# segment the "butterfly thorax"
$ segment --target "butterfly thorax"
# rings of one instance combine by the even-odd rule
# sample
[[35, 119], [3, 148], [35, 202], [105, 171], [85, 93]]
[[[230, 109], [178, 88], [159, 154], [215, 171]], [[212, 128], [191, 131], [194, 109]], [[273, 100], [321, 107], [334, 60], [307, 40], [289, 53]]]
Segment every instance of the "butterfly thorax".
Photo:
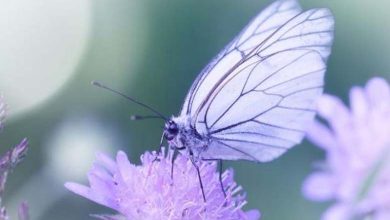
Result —
[[165, 139], [167, 140], [170, 147], [182, 151], [186, 151], [187, 154], [192, 154], [195, 158], [199, 158], [200, 154], [207, 149], [209, 138], [205, 135], [200, 134], [191, 124], [188, 116], [181, 116], [177, 117], [173, 117], [165, 123], [164, 134]]

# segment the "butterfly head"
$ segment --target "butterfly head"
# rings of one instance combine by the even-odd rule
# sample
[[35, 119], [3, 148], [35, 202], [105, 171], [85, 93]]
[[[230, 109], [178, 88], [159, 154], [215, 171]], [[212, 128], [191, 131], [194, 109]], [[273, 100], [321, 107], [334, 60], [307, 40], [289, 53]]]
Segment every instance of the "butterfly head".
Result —
[[177, 135], [179, 133], [179, 129], [177, 124], [176, 122], [172, 120], [167, 120], [169, 121], [166, 121], [164, 129], [164, 136], [166, 140], [170, 141], [174, 139]]

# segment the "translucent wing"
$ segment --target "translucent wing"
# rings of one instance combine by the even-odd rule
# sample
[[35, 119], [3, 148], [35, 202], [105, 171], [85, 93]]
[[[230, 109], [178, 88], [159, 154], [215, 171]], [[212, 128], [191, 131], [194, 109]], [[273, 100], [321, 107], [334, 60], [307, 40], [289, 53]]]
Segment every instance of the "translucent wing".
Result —
[[193, 84], [187, 96], [180, 115], [189, 115], [194, 114], [201, 101], [205, 99], [211, 89], [225, 74], [242, 60], [244, 55], [249, 54], [249, 49], [257, 46], [290, 19], [300, 13], [301, 9], [296, 0], [286, 0], [282, 1], [276, 1], [265, 9], [248, 24], [239, 35], [222, 50], [200, 73]]
[[200, 134], [208, 136], [210, 140], [208, 149], [202, 153], [202, 158], [234, 160], [243, 159], [262, 162], [269, 161], [279, 156], [294, 145], [300, 142], [303, 138], [305, 126], [314, 116], [313, 104], [315, 100], [322, 92], [323, 79], [333, 37], [333, 18], [328, 9], [314, 9], [301, 13], [299, 7], [295, 1], [277, 1], [266, 9], [223, 51], [219, 57], [202, 72], [191, 89], [184, 106], [182, 113], [190, 116], [192, 124]]

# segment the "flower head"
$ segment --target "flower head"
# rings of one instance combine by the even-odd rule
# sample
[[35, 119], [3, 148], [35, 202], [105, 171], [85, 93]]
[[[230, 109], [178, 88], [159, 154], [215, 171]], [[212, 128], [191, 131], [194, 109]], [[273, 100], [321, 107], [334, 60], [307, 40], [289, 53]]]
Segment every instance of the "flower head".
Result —
[[[65, 183], [68, 189], [97, 203], [112, 208], [128, 219], [235, 219], [259, 219], [259, 211], [244, 212], [242, 208], [246, 203], [244, 195], [237, 194], [243, 189], [233, 181], [233, 170], [227, 170], [221, 175], [226, 194], [226, 199], [223, 193], [216, 170], [216, 163], [198, 161], [207, 202], [204, 202], [195, 167], [187, 157], [179, 154], [174, 163], [173, 180], [171, 176], [172, 160], [173, 153], [169, 150], [167, 154], [163, 153], [158, 154], [146, 152], [141, 157], [142, 164], [137, 166], [130, 163], [125, 153], [118, 151], [115, 161], [102, 154], [97, 154], [97, 160], [88, 174], [89, 188], [75, 183]], [[101, 219], [121, 219], [118, 217], [102, 216]]]
[[318, 201], [335, 200], [336, 204], [324, 214], [323, 219], [341, 220], [350, 219], [359, 219], [365, 217], [370, 217], [370, 219], [381, 220], [390, 219], [390, 86], [383, 78], [373, 78], [363, 87], [353, 87], [350, 93], [350, 110], [337, 97], [326, 95], [320, 100], [318, 107], [319, 115], [327, 122], [328, 127], [317, 121], [307, 134], [310, 140], [326, 151], [326, 160], [320, 170], [310, 176], [306, 181], [303, 188], [304, 193], [307, 198]]

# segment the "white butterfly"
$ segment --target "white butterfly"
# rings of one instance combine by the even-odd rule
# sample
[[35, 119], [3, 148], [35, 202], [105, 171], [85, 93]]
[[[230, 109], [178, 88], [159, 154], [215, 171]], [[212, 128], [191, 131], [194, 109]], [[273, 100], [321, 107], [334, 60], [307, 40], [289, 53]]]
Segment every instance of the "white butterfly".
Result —
[[303, 12], [296, 0], [279, 0], [270, 5], [251, 21], [247, 27], [229, 44], [201, 72], [191, 87], [183, 105], [180, 115], [172, 118], [165, 123], [164, 136], [172, 148], [184, 151], [196, 159], [245, 160], [260, 162], [270, 161], [278, 157], [291, 147], [301, 142], [305, 131], [305, 127], [314, 117], [314, 103], [317, 97], [321, 95], [327, 59], [330, 53], [333, 37], [334, 21], [331, 12], [327, 9], [313, 9]]
[[[322, 94], [322, 90], [327, 59], [330, 53], [333, 37], [334, 21], [331, 12], [327, 9], [313, 9], [303, 12], [296, 0], [278, 0], [269, 6], [250, 22], [248, 26], [207, 65], [198, 76], [189, 91], [179, 116], [168, 119], [152, 108], [134, 99], [97, 82], [93, 84], [111, 91], [154, 112], [156, 116], [135, 116], [134, 119], [156, 117], [166, 120], [163, 136], [172, 148], [188, 155], [197, 171], [204, 201], [206, 200], [197, 160], [235, 160], [247, 160], [259, 162], [266, 162], [277, 158], [293, 146], [301, 142], [305, 132], [305, 127], [313, 118], [315, 114], [314, 105], [316, 98]], [[222, 190], [225, 194], [220, 172], [220, 182]], [[174, 167], [172, 162], [171, 176]]]

